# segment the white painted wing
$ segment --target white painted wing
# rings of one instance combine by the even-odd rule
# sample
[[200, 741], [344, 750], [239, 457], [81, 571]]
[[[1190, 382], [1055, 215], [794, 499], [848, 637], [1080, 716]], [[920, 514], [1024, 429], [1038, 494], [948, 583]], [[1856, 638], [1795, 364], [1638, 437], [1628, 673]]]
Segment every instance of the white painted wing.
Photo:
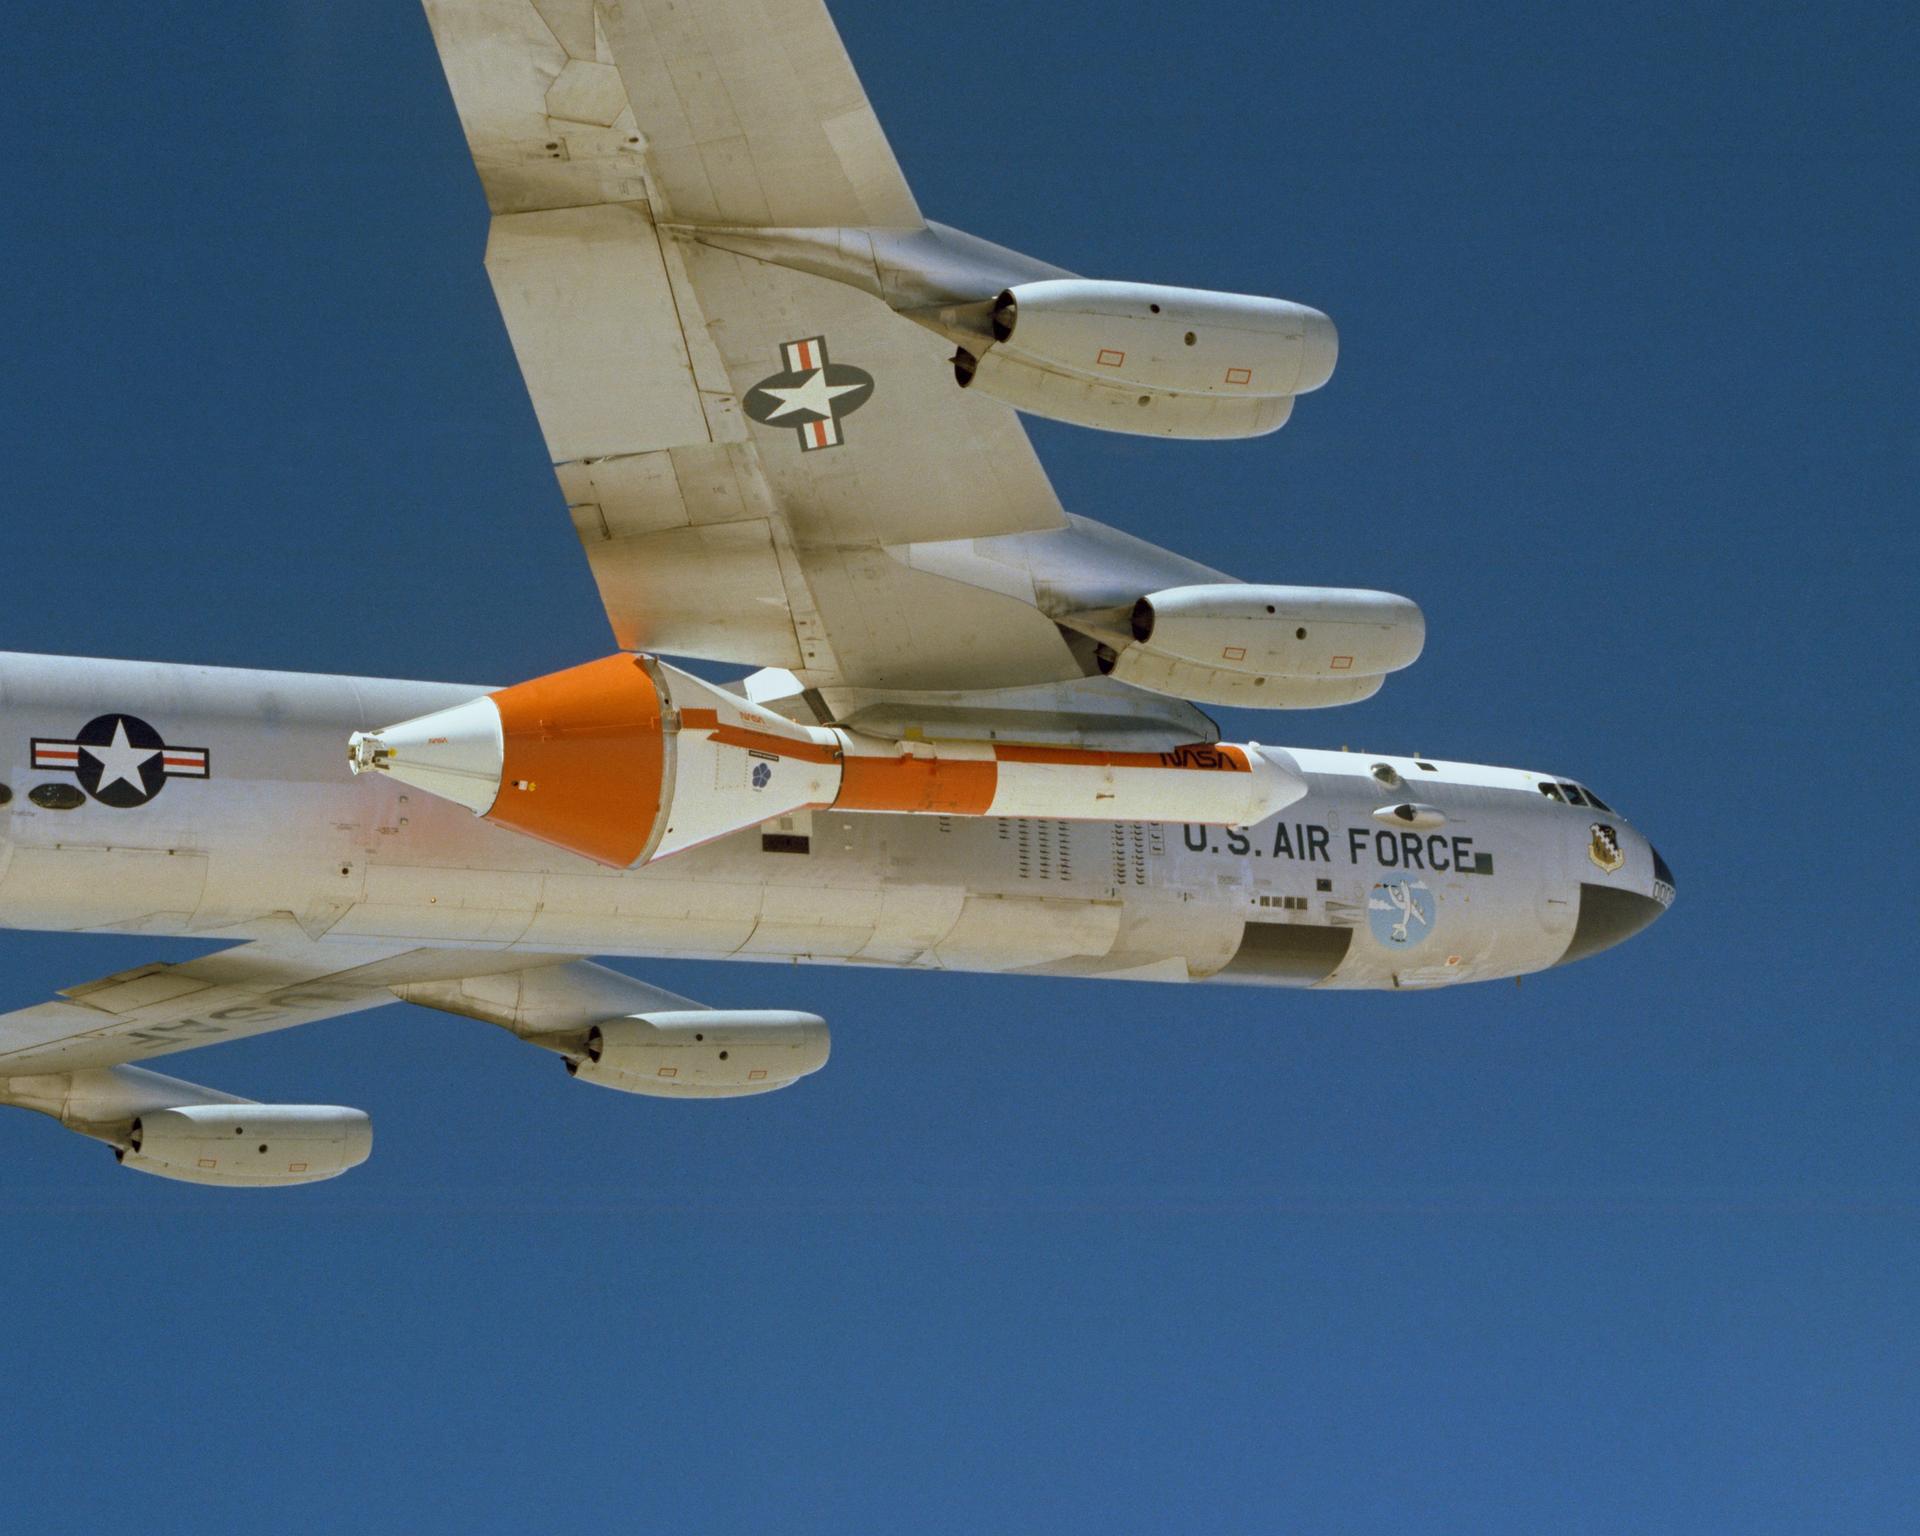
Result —
[[680, 221], [757, 226], [919, 226], [920, 213], [822, 0], [626, 0], [610, 41], [651, 161], [658, 203]]
[[[806, 686], [945, 690], [1026, 686], [1080, 677], [1056, 628], [1028, 605], [903, 568], [887, 547], [1060, 528], [1065, 516], [1013, 410], [954, 386], [945, 342], [856, 288], [694, 242], [662, 225], [918, 226], [919, 214], [819, 0], [630, 0], [622, 7], [579, 0], [426, 0], [426, 11], [494, 217], [486, 263], [557, 474], [621, 647], [792, 669]], [[806, 442], [801, 425], [750, 419], [742, 398], [792, 367], [791, 346], [821, 341], [833, 361], [871, 376], [873, 393], [832, 424], [832, 443]]]
[[[489, 202], [496, 213], [647, 198], [664, 219], [729, 225], [918, 227], [921, 216], [822, 0], [632, 0], [612, 5], [586, 0], [425, 0], [425, 8]], [[651, 188], [641, 185], [643, 153]]]
[[277, 941], [244, 944], [184, 963], [147, 965], [64, 991], [57, 999], [0, 1016], [0, 1078], [81, 1072], [300, 1025], [390, 1003], [404, 986], [558, 963], [565, 959], [367, 943]]
[[612, 1019], [643, 1013], [700, 1009], [704, 1006], [593, 961], [578, 959], [445, 981], [422, 981], [395, 987], [395, 994], [408, 1002], [494, 1024], [523, 1037], [572, 1033]]

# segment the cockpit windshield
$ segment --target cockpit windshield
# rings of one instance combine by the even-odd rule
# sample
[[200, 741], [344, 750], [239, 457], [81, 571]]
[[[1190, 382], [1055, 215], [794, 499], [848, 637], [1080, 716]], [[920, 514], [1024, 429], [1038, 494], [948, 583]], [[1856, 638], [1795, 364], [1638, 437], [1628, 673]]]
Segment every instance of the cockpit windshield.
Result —
[[1537, 786], [1541, 794], [1555, 801], [1581, 807], [1587, 807], [1611, 814], [1611, 807], [1591, 790], [1571, 781], [1559, 781], [1541, 780]]

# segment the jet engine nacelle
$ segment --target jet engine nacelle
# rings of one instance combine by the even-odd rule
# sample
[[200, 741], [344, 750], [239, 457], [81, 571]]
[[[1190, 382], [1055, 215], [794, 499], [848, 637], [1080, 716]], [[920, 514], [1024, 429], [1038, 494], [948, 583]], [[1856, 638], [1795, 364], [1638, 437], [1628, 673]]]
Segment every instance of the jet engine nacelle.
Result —
[[961, 348], [953, 360], [958, 382], [1032, 413], [1105, 430], [1188, 438], [1237, 438], [1266, 434], [1286, 423], [1295, 396], [1321, 387], [1331, 375], [1338, 353], [1337, 333], [1329, 317], [1311, 308], [1275, 299], [1151, 285], [1064, 278], [1024, 283], [1003, 291], [990, 309], [991, 343]]
[[1208, 703], [1274, 708], [1326, 707], [1356, 702], [1377, 692], [1385, 675], [1413, 663], [1425, 644], [1424, 618], [1416, 603], [1384, 592], [1221, 583], [1167, 589], [1139, 599], [1130, 618], [1133, 644], [1115, 648], [1102, 662], [1109, 675], [1138, 687]]
[[372, 1148], [371, 1120], [363, 1111], [339, 1106], [241, 1104], [209, 1104], [146, 1111], [132, 1120], [116, 1156], [125, 1167], [179, 1181], [234, 1187], [272, 1187], [308, 1183], [335, 1177], [367, 1160]]
[[715, 1098], [747, 1096], [786, 1087], [825, 1065], [831, 1047], [827, 1023], [816, 1015], [786, 1011], [688, 1010], [637, 1015], [604, 1021], [564, 1048], [569, 1071], [579, 1080], [633, 1093], [672, 1098]]

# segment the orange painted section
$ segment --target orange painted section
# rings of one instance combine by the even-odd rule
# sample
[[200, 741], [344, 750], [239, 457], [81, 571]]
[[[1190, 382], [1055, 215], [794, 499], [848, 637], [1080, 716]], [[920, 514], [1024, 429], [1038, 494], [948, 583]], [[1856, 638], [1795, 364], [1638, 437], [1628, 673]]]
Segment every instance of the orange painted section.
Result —
[[994, 748], [994, 761], [867, 757], [848, 754], [842, 760], [842, 786], [832, 808], [841, 810], [972, 815], [988, 815], [997, 789], [1000, 762], [1084, 768], [1116, 767], [1207, 771], [1250, 772], [1250, 764], [1241, 748], [1209, 745], [1184, 746], [1167, 753], [1102, 752], [1077, 749], [1001, 745]]
[[503, 785], [487, 819], [613, 867], [628, 868], [645, 853], [662, 808], [664, 744], [659, 693], [639, 660], [630, 655], [616, 655], [504, 689], [492, 695], [501, 715], [504, 739]]
[[798, 761], [829, 763], [839, 759], [838, 749], [768, 732], [761, 732], [745, 727], [720, 724], [717, 710], [696, 707], [683, 710], [680, 717], [684, 729], [705, 729], [710, 739], [722, 745], [753, 751], [762, 751]]
[[988, 761], [847, 756], [843, 759], [841, 788], [832, 808], [851, 811], [906, 812], [977, 816], [986, 814], [994, 798], [998, 777], [996, 764]]
[[721, 744], [746, 750], [772, 753], [787, 759], [817, 763], [830, 763], [839, 759], [838, 749], [735, 726], [717, 726], [709, 732], [709, 738]]
[[1116, 767], [1209, 771], [1250, 772], [1250, 765], [1244, 751], [1237, 746], [1210, 744], [1191, 744], [1163, 753], [1104, 752], [1079, 749], [1004, 745], [995, 747], [995, 757], [1000, 762], [1096, 768]]

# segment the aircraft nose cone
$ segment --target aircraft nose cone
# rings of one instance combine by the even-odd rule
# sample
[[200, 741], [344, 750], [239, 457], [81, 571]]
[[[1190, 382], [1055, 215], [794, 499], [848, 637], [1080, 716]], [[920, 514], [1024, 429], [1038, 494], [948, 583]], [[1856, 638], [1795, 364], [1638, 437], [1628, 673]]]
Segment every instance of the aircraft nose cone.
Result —
[[348, 744], [351, 773], [385, 773], [414, 787], [463, 805], [480, 815], [486, 815], [500, 795], [504, 752], [500, 709], [491, 696], [483, 697], [372, 732], [353, 732]]
[[1578, 914], [1572, 939], [1556, 965], [1563, 965], [1609, 949], [1646, 929], [1673, 904], [1675, 890], [1672, 872], [1657, 850], [1648, 844], [1653, 866], [1652, 894], [1646, 894], [1619, 886], [1582, 881]]

